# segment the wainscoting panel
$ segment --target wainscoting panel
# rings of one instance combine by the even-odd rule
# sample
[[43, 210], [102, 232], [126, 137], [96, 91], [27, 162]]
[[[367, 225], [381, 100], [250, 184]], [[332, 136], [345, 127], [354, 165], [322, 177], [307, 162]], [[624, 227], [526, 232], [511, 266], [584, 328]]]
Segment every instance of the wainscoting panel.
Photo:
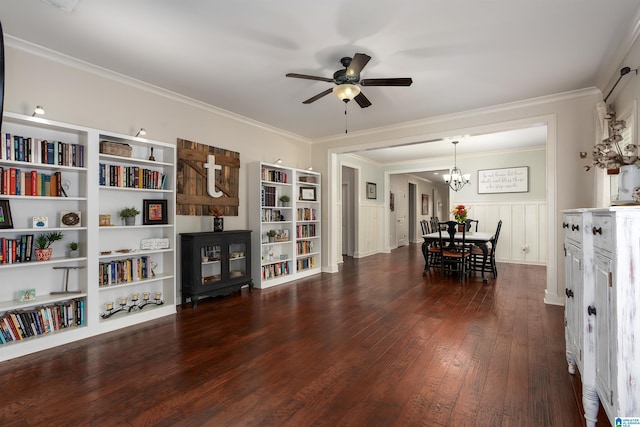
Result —
[[383, 225], [382, 223], [384, 206], [380, 205], [366, 204], [361, 204], [359, 208], [358, 251], [353, 256], [357, 258], [363, 257], [377, 253], [383, 252]]

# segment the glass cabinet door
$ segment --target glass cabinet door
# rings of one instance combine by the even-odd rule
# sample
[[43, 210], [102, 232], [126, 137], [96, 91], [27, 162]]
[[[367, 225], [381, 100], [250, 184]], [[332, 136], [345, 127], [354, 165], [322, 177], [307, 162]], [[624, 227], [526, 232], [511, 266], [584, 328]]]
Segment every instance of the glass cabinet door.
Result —
[[200, 247], [201, 261], [201, 268], [202, 286], [208, 286], [214, 283], [222, 280], [222, 265], [221, 261], [222, 255], [222, 246], [219, 244], [214, 244], [210, 245], [204, 245]]
[[243, 240], [236, 241], [229, 241], [229, 278], [233, 279], [246, 276], [247, 272], [247, 242]]

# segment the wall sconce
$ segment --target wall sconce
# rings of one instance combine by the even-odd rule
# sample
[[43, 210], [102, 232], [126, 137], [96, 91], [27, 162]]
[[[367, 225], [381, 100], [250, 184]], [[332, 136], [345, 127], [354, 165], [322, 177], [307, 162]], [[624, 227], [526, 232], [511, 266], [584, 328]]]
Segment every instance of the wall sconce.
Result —
[[281, 158], [279, 158], [273, 162], [275, 163], [273, 164], [282, 164], [282, 162], [283, 162]]
[[313, 171], [313, 167], [312, 166], [308, 166], [306, 170], [311, 171]]
[[146, 130], [144, 128], [140, 128], [140, 130], [138, 132], [135, 136], [135, 137], [144, 136], [146, 135]]
[[45, 113], [45, 111], [43, 107], [39, 105], [37, 105], [32, 115], [32, 117], [38, 115], [44, 115]]

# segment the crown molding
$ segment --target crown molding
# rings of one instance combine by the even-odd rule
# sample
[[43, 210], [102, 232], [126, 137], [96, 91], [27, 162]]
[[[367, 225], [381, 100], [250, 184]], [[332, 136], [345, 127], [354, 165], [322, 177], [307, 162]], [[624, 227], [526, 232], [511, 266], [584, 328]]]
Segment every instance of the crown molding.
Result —
[[290, 132], [266, 124], [229, 111], [154, 85], [96, 65], [15, 37], [10, 35], [5, 35], [5, 46], [9, 47], [55, 62], [126, 85], [196, 108], [230, 119], [276, 134], [304, 143], [311, 144], [312, 140]]

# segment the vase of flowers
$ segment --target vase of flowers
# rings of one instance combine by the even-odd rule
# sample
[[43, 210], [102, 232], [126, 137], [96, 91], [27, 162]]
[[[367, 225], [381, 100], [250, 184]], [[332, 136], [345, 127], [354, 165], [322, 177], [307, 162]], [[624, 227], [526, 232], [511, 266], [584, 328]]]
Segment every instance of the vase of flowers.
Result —
[[[467, 208], [463, 205], [456, 205], [452, 211], [451, 211], [455, 219], [458, 223], [462, 223], [466, 221], [468, 217], [468, 208]], [[459, 230], [457, 231], [463, 231], [464, 226], [458, 226]]]
[[212, 227], [214, 232], [220, 232], [224, 231], [224, 222], [222, 216], [224, 212], [223, 211], [219, 206], [212, 206], [214, 207], [210, 208], [210, 213], [213, 217], [213, 227]]
[[[638, 156], [638, 145], [631, 143], [623, 143], [624, 139], [622, 133], [626, 126], [626, 121], [617, 119], [615, 111], [610, 110], [605, 117], [608, 123], [608, 137], [603, 139], [600, 143], [596, 144], [592, 153], [592, 165], [587, 165], [583, 167], [588, 172], [593, 166], [607, 170], [609, 174], [620, 174], [619, 181], [619, 200], [632, 201], [634, 193], [637, 189], [640, 189], [640, 159]], [[580, 152], [580, 158], [585, 159], [589, 157], [587, 152]]]

